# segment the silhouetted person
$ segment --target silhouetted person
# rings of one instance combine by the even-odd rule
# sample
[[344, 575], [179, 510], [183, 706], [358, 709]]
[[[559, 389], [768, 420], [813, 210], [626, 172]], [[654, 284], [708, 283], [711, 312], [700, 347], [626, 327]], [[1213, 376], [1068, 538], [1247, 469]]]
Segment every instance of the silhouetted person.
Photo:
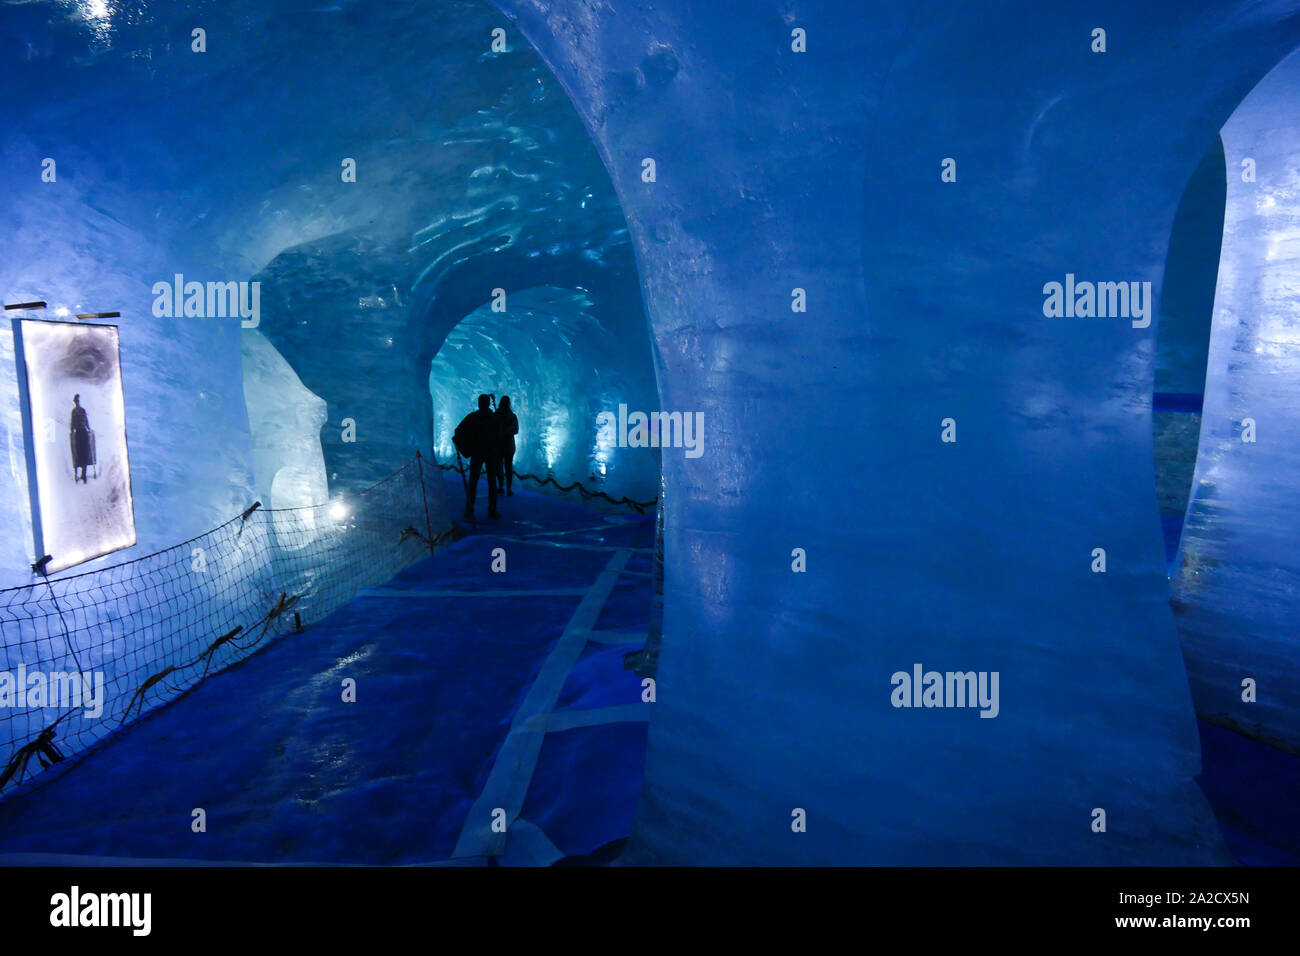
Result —
[[517, 418], [511, 409], [509, 396], [502, 395], [495, 416], [500, 454], [500, 467], [498, 473], [499, 488], [508, 496], [512, 496], [513, 470], [513, 460], [516, 450], [515, 438], [519, 429]]
[[86, 411], [79, 405], [79, 395], [74, 395], [74, 404], [70, 418], [70, 440], [74, 471], [74, 482], [79, 480], [83, 483], [87, 483], [86, 472], [87, 468], [94, 463], [93, 433], [90, 428]]
[[453, 442], [460, 454], [470, 458], [470, 475], [466, 490], [466, 505], [465, 518], [472, 521], [478, 481], [481, 472], [486, 472], [489, 492], [489, 518], [500, 518], [496, 501], [497, 497], [496, 474], [499, 467], [499, 447], [494, 417], [490, 407], [490, 397], [484, 394], [478, 397], [478, 409], [465, 417], [457, 427], [453, 435]]

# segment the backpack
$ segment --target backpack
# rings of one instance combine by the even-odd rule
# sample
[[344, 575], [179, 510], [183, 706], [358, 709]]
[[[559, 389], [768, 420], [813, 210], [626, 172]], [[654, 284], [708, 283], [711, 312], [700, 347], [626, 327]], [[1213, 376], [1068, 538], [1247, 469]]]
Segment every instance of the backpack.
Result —
[[476, 423], [472, 420], [477, 413], [472, 413], [464, 418], [454, 431], [452, 438], [453, 444], [460, 455], [467, 458], [473, 458], [478, 451], [478, 439]]

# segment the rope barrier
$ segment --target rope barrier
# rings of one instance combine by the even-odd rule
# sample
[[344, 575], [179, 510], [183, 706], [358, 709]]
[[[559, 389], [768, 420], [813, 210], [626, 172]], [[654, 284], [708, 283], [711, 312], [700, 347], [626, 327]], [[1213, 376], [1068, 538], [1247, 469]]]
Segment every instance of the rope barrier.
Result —
[[[562, 492], [567, 493], [576, 488], [584, 499], [600, 498], [614, 505], [634, 508], [639, 514], [644, 514], [646, 509], [653, 507], [659, 502], [657, 496], [649, 501], [640, 502], [624, 496], [616, 499], [603, 491], [589, 489], [577, 479], [567, 486], [560, 484], [551, 474], [542, 479], [529, 473], [514, 471], [514, 478], [536, 482], [541, 487], [552, 485]], [[432, 458], [433, 464], [445, 471], [460, 471], [464, 483], [463, 469], [451, 464], [442, 463]]]
[[[431, 499], [422, 472], [427, 461], [443, 471], [459, 471], [466, 488], [464, 469], [418, 455], [404, 467], [362, 491], [304, 508], [272, 509], [257, 501], [222, 525], [173, 546], [127, 562], [62, 577], [46, 575], [47, 555], [32, 566], [37, 583], [0, 590], [0, 674], [10, 674], [10, 693], [0, 690], [0, 799], [40, 782], [41, 770], [82, 757], [112, 733], [252, 654], [262, 645], [317, 622], [352, 599], [360, 588], [382, 583], [455, 537], [437, 481]], [[520, 472], [515, 477], [644, 513], [659, 502], [618, 498], [575, 481], [569, 484]], [[38, 674], [50, 686], [38, 697], [12, 679], [15, 673]], [[48, 698], [61, 688], [60, 700]]]
[[33, 756], [37, 757], [43, 769], [47, 769], [54, 764], [63, 760], [64, 756], [53, 744], [54, 730], [52, 726], [42, 731], [36, 739], [15, 751], [0, 777], [0, 788], [2, 788], [17, 774], [20, 780], [26, 773], [28, 765]]
[[45, 558], [32, 568], [41, 580], [0, 592], [0, 692], [0, 799], [40, 783], [43, 771], [57, 763], [79, 759], [114, 732], [191, 689], [278, 638], [316, 623], [352, 599], [360, 588], [383, 583], [454, 536], [439, 482], [433, 482], [432, 497], [424, 485], [424, 460], [420, 457], [360, 492], [304, 508], [269, 509], [259, 501], [221, 525], [171, 547], [119, 564], [61, 577], [44, 576]]

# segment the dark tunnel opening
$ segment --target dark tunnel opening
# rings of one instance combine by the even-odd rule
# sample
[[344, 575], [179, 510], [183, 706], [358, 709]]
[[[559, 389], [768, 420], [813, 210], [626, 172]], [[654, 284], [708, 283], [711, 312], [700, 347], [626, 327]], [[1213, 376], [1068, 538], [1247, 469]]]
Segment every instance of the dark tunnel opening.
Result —
[[1177, 209], [1166, 259], [1157, 334], [1152, 417], [1157, 493], [1168, 564], [1175, 560], [1189, 501], [1197, 459], [1226, 201], [1226, 166], [1222, 139], [1217, 135], [1188, 181]]

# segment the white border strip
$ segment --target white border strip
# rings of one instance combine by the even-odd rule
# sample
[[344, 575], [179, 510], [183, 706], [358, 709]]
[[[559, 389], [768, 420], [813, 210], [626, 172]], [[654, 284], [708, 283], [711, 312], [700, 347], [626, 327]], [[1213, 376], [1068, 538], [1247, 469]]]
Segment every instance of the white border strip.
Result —
[[505, 853], [507, 832], [493, 832], [493, 812], [498, 809], [505, 810], [507, 827], [519, 818], [540, 752], [545, 731], [528, 727], [530, 720], [550, 714], [621, 572], [631, 556], [632, 549], [620, 548], [615, 552], [581, 601], [516, 712], [508, 735], [501, 747], [480, 797], [471, 807], [452, 856], [499, 856]]

